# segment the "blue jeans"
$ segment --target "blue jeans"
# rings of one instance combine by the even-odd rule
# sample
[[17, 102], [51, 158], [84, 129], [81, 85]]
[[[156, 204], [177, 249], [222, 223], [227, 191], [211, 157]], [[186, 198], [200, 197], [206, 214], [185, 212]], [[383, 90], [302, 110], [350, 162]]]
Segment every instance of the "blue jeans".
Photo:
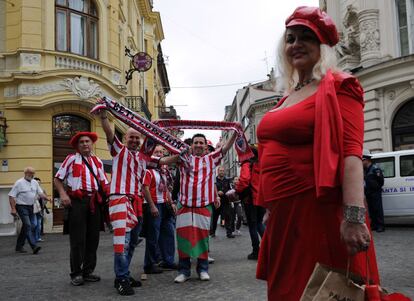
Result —
[[36, 242], [38, 242], [40, 240], [41, 236], [41, 230], [43, 217], [42, 217], [41, 213], [37, 213], [35, 214], [34, 215], [34, 219], [35, 225], [34, 234]]
[[168, 214], [165, 204], [156, 204], [159, 214], [158, 218], [148, 214], [148, 228], [146, 238], [146, 244], [144, 264], [144, 269], [150, 269], [155, 264], [161, 260], [170, 266], [174, 263], [175, 247], [175, 222], [174, 217]]
[[[179, 261], [178, 270], [179, 274], [184, 274], [186, 277], [190, 277], [191, 273], [191, 262], [189, 257], [185, 258], [180, 258]], [[208, 259], [202, 259], [198, 258], [197, 261], [197, 266], [196, 270], [199, 275], [202, 272], [208, 272], [208, 265], [209, 267]]]
[[22, 228], [18, 237], [16, 245], [16, 250], [21, 250], [25, 244], [26, 238], [33, 250], [36, 246], [36, 241], [34, 233], [35, 221], [35, 216], [33, 212], [33, 205], [20, 205], [16, 204], [16, 210], [22, 222]]
[[253, 252], [258, 252], [260, 244], [259, 236], [263, 237], [265, 229], [265, 225], [263, 223], [263, 219], [266, 209], [262, 207], [253, 205], [252, 203], [245, 203], [245, 210], [249, 231], [250, 236], [253, 250]]
[[138, 244], [139, 234], [142, 228], [142, 221], [140, 218], [138, 223], [130, 232], [126, 232], [125, 237], [124, 253], [114, 253], [114, 268], [116, 279], [127, 279], [130, 277], [130, 273], [129, 268], [135, 249]]

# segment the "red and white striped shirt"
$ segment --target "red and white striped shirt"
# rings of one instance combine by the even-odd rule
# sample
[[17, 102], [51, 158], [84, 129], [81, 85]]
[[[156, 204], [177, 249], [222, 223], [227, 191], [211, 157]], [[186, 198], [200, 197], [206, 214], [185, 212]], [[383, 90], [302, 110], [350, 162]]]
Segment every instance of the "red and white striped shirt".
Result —
[[155, 160], [148, 163], [143, 157], [140, 152], [133, 152], [120, 142], [118, 138], [115, 136], [113, 145], [107, 145], [113, 158], [112, 173], [112, 178], [110, 188], [110, 194], [131, 195], [141, 195], [141, 182], [144, 175], [144, 172], [148, 165], [152, 165], [156, 166]]
[[215, 181], [216, 168], [220, 163], [223, 156], [221, 147], [215, 151], [201, 157], [192, 155], [189, 155], [189, 160], [190, 168], [187, 170], [184, 164], [180, 164], [180, 202], [183, 206], [192, 207], [204, 207], [214, 202], [215, 198]]
[[[80, 152], [75, 154], [70, 154], [67, 156], [57, 172], [55, 177], [61, 180], [67, 179], [67, 184], [73, 192], [79, 190], [92, 192], [94, 191], [98, 191], [98, 184], [94, 176], [86, 165], [83, 161]], [[105, 174], [102, 161], [97, 157], [93, 155], [87, 157], [83, 157], [87, 160], [93, 171], [101, 183], [101, 184], [109, 184]]]
[[158, 169], [147, 169], [144, 177], [143, 184], [144, 186], [148, 186], [150, 191], [151, 197], [153, 201], [155, 204], [159, 204], [164, 203], [167, 199], [168, 188], [167, 185], [167, 180], [166, 175], [161, 173]]

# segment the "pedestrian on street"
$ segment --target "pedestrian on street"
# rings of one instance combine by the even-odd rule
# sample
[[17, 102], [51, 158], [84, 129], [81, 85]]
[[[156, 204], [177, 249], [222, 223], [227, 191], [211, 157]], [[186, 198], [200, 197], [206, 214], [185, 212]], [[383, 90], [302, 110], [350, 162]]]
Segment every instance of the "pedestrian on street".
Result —
[[[234, 211], [232, 202], [230, 202], [226, 193], [231, 189], [230, 184], [230, 179], [225, 176], [225, 169], [222, 165], [217, 168], [216, 186], [217, 188], [217, 193], [220, 198], [221, 207], [221, 217], [225, 219], [225, 224], [226, 234], [227, 238], [234, 238]], [[216, 230], [217, 226], [218, 214], [213, 215], [213, 221], [211, 225], [210, 235], [215, 235]]]
[[104, 132], [105, 132], [109, 150], [113, 158], [112, 175], [110, 186], [109, 209], [110, 220], [113, 230], [114, 256], [114, 267], [115, 275], [114, 286], [120, 295], [132, 295], [135, 293], [133, 287], [140, 287], [142, 283], [132, 277], [129, 269], [135, 248], [138, 244], [139, 236], [142, 226], [142, 205], [143, 201], [142, 190], [142, 179], [146, 168], [156, 168], [165, 164], [170, 164], [169, 161], [174, 162], [178, 157], [178, 155], [161, 158], [153, 157], [149, 159], [145, 158], [139, 150], [141, 134], [133, 128], [128, 129], [125, 135], [125, 146], [117, 137], [111, 127], [105, 110], [101, 110], [99, 114]]
[[215, 175], [215, 170], [218, 166], [222, 158], [230, 148], [236, 139], [236, 132], [227, 142], [225, 145], [208, 154], [205, 151], [207, 140], [203, 134], [195, 134], [192, 139], [192, 154], [188, 154], [185, 163], [180, 160], [179, 164], [181, 179], [180, 198], [180, 202], [177, 214], [176, 226], [177, 232], [177, 244], [179, 256], [179, 275], [173, 280], [177, 283], [182, 283], [189, 279], [191, 272], [191, 257], [197, 257], [197, 271], [200, 280], [205, 281], [210, 280], [208, 269], [209, 230], [211, 222], [212, 203], [218, 202], [214, 183]]
[[316, 7], [298, 7], [285, 22], [286, 29], [279, 46], [280, 81], [284, 84], [285, 95], [274, 108], [265, 114], [257, 129], [259, 144], [260, 177], [258, 201], [271, 211], [260, 248], [257, 277], [267, 281], [269, 300], [295, 301], [299, 300], [317, 261], [332, 268], [346, 270], [349, 256], [353, 256], [350, 267], [352, 273], [364, 277], [367, 273], [367, 255], [369, 260], [370, 280], [378, 285], [379, 279], [374, 247], [371, 241], [371, 234], [366, 222], [366, 209], [364, 205], [362, 150], [364, 130], [363, 99], [363, 89], [356, 78], [337, 69], [335, 47], [339, 39], [334, 22], [327, 14]]
[[382, 170], [375, 164], [371, 160], [372, 156], [368, 152], [364, 152], [363, 156], [364, 178], [365, 187], [364, 191], [367, 202], [371, 224], [371, 230], [378, 232], [385, 232], [384, 217], [383, 207], [382, 200], [382, 187], [384, 184], [384, 178]]
[[[42, 198], [39, 194], [38, 196], [37, 194], [36, 199], [34, 206], [34, 211], [36, 218], [35, 234], [35, 238], [37, 242], [42, 242], [43, 240], [42, 236], [43, 234], [44, 215], [46, 207], [47, 199]], [[46, 194], [44, 189], [42, 187], [40, 178], [36, 177], [34, 178], [38, 183], [43, 192]]]
[[86, 282], [95, 282], [100, 281], [100, 276], [93, 274], [95, 268], [97, 263], [97, 250], [99, 243], [100, 230], [103, 229], [103, 219], [101, 211], [104, 200], [101, 192], [107, 189], [108, 180], [107, 180], [102, 161], [92, 152], [93, 144], [97, 141], [98, 137], [96, 133], [90, 132], [79, 132], [70, 139], [70, 145], [77, 151], [67, 156], [57, 172], [54, 179], [54, 183], [66, 212], [67, 218], [65, 225], [64, 233], [69, 233], [70, 247], [70, 252], [71, 284], [78, 287]]
[[266, 209], [259, 205], [257, 196], [259, 184], [260, 171], [259, 166], [257, 149], [251, 145], [251, 147], [254, 157], [249, 160], [242, 163], [241, 166], [239, 179], [236, 183], [235, 188], [243, 203], [247, 221], [252, 247], [252, 252], [246, 256], [248, 260], [257, 260], [258, 258], [260, 246], [260, 238], [264, 236], [265, 227], [263, 223], [263, 219]]
[[231, 189], [225, 194], [228, 198], [232, 205], [234, 221], [233, 226], [232, 226], [234, 230], [234, 235], [241, 235], [241, 231], [240, 230], [242, 222], [243, 217], [242, 212], [242, 208], [241, 201], [238, 194], [236, 193], [235, 188], [236, 183], [239, 181], [239, 177], [234, 177], [232, 182], [231, 185]]
[[42, 190], [36, 180], [34, 180], [35, 169], [32, 167], [26, 167], [24, 170], [24, 177], [17, 180], [8, 195], [11, 208], [11, 215], [16, 218], [18, 215], [22, 222], [22, 227], [17, 239], [15, 251], [19, 253], [26, 253], [27, 251], [23, 248], [26, 240], [26, 238], [32, 250], [33, 254], [37, 254], [40, 251], [41, 247], [37, 246], [37, 242], [35, 236], [35, 215], [33, 211], [33, 207], [37, 195], [49, 200], [49, 198]]
[[[147, 169], [144, 176], [143, 183], [144, 196], [149, 206], [150, 214], [148, 214], [146, 240], [144, 267], [145, 274], [156, 274], [162, 272], [160, 268], [171, 270], [177, 270], [177, 266], [174, 262], [175, 248], [175, 219], [173, 213], [172, 215], [167, 206], [171, 206], [175, 207], [175, 204], [168, 204], [170, 196], [170, 192], [168, 189], [167, 169], [161, 167], [153, 169]], [[165, 149], [161, 145], [157, 145], [152, 155], [160, 158], [164, 157]], [[156, 266], [161, 260], [160, 267]]]

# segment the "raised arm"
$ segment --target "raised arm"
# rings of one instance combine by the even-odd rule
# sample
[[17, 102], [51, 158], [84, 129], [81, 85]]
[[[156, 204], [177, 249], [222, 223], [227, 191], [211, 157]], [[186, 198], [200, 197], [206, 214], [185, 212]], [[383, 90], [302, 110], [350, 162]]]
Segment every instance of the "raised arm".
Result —
[[167, 156], [160, 159], [159, 161], [159, 165], [171, 165], [178, 162], [179, 158], [179, 155], [177, 154], [175, 155]]
[[229, 150], [231, 148], [235, 141], [237, 136], [237, 132], [234, 132], [230, 139], [227, 141], [226, 142], [222, 148], [222, 152], [224, 156]]
[[112, 145], [114, 142], [114, 132], [112, 129], [108, 119], [107, 112], [104, 110], [100, 110], [99, 116], [100, 116], [102, 126], [105, 133], [106, 134], [107, 142]]

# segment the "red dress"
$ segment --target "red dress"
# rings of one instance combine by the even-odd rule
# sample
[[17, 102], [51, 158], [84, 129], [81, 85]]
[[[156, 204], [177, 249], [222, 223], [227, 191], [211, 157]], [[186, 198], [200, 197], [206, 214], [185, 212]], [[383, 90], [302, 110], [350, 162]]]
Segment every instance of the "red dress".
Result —
[[[344, 157], [353, 155], [361, 158], [364, 126], [362, 95], [362, 90], [354, 87], [357, 83], [355, 79], [343, 74], [336, 74], [334, 84], [339, 111], [341, 134], [330, 134], [329, 141], [323, 141], [321, 149], [327, 144], [334, 145], [335, 135], [340, 138], [342, 157], [335, 160], [328, 158], [321, 158], [321, 164], [316, 168], [315, 151], [319, 152], [319, 146], [314, 147], [315, 137], [315, 116], [319, 116], [315, 110], [317, 98], [326, 93], [319, 93], [322, 88], [321, 82], [316, 93], [304, 100], [290, 107], [278, 110], [277, 107], [265, 114], [257, 130], [259, 142], [259, 161], [261, 165], [259, 200], [264, 207], [271, 207], [272, 209], [261, 245], [256, 277], [268, 281], [268, 300], [298, 301], [317, 262], [345, 270], [348, 256], [346, 249], [340, 238], [340, 224], [342, 220], [342, 196], [340, 184], [330, 188], [321, 196], [318, 192], [316, 178], [319, 171], [323, 172], [318, 187], [324, 186], [324, 176], [340, 181], [341, 173], [329, 176], [327, 171], [331, 166], [325, 167], [324, 164], [333, 162], [342, 163]], [[366, 276], [366, 255], [360, 253], [352, 258], [352, 272]], [[370, 259], [370, 277], [375, 283], [379, 282], [378, 272], [373, 243], [367, 252]], [[336, 153], [335, 146], [332, 152]]]

